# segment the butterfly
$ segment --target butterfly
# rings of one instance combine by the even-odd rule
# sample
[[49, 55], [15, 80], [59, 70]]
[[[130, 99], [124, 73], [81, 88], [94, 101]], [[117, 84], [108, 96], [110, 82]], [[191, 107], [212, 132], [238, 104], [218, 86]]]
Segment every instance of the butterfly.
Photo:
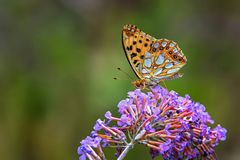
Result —
[[138, 88], [144, 88], [150, 86], [154, 86], [163, 81], [167, 80], [171, 80], [182, 77], [184, 75], [177, 72], [186, 64], [187, 60], [176, 42], [166, 39], [157, 39], [145, 33], [134, 25], [128, 24], [123, 27], [122, 34], [122, 42], [125, 53], [128, 60], [132, 68], [139, 79], [133, 82], [133, 85]]

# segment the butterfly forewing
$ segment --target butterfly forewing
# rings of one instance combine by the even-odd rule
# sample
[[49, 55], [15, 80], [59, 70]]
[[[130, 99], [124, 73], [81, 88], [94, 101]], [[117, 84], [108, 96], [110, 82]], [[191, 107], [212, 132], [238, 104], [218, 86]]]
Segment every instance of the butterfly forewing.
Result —
[[186, 58], [176, 43], [170, 40], [164, 39], [157, 39], [143, 32], [135, 26], [130, 24], [124, 26], [122, 35], [123, 37], [122, 41], [124, 49], [128, 60], [131, 66], [136, 74], [140, 79], [144, 79], [154, 83], [158, 83], [163, 80], [174, 79], [180, 77], [180, 74], [176, 74], [180, 68], [186, 64]]
[[150, 50], [152, 42], [157, 39], [143, 32], [135, 26], [133, 25], [127, 25], [123, 27], [123, 32], [122, 34], [123, 38], [122, 40], [124, 49], [129, 62], [136, 74], [140, 79], [144, 79], [143, 74], [141, 71], [145, 68], [143, 65], [143, 60], [144, 62], [146, 52]]

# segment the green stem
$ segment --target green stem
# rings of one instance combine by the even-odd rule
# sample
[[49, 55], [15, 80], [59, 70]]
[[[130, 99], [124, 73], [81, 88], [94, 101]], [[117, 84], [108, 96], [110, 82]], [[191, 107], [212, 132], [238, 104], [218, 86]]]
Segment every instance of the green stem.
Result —
[[131, 143], [127, 144], [126, 148], [125, 148], [118, 158], [117, 160], [123, 160], [125, 156], [126, 156], [130, 149], [132, 149], [134, 144], [133, 145], [133, 140]]
[[137, 133], [137, 135], [132, 139], [129, 133], [129, 136], [131, 140], [131, 142], [127, 144], [126, 148], [125, 148], [118, 158], [117, 160], [123, 160], [126, 155], [129, 151], [131, 149], [132, 149], [136, 141], [137, 141], [143, 137], [141, 136], [145, 136], [144, 135], [146, 131], [147, 130], [141, 130], [141, 132], [138, 128]]

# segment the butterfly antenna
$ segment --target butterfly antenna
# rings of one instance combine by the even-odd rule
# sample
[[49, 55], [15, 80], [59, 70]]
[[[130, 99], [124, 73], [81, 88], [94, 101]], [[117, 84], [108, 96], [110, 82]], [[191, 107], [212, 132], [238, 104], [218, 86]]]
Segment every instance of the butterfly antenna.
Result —
[[118, 67], [117, 69], [120, 71], [121, 71], [132, 80], [134, 80], [127, 72]]
[[130, 80], [128, 79], [124, 79], [116, 77], [112, 78], [115, 80]]

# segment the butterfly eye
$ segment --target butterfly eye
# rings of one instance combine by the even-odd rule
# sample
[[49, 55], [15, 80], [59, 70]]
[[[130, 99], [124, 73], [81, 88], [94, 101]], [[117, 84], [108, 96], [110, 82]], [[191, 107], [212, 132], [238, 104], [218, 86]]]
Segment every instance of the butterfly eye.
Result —
[[177, 59], [177, 55], [173, 55], [173, 58], [176, 59]]
[[172, 54], [172, 51], [170, 51], [169, 54]]
[[161, 47], [160, 46], [160, 50], [163, 50], [165, 48]]
[[167, 46], [166, 49], [167, 50], [170, 48]]
[[182, 58], [179, 58], [178, 61], [181, 62], [182, 60]]

